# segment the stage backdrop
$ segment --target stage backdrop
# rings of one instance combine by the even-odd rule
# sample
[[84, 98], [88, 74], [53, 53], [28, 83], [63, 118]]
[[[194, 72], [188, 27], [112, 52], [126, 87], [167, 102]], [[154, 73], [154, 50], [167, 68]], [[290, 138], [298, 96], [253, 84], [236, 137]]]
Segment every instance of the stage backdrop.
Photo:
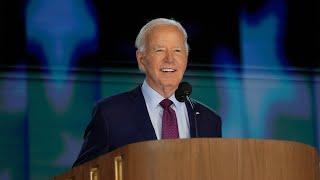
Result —
[[84, 130], [90, 119], [93, 106], [99, 99], [130, 90], [144, 81], [144, 75], [138, 70], [135, 58], [134, 39], [140, 27], [149, 20], [156, 17], [173, 18], [181, 22], [188, 32], [190, 48], [189, 66], [184, 79], [193, 85], [192, 97], [206, 104], [221, 116], [223, 124], [223, 137], [274, 139], [296, 141], [319, 148], [320, 140], [320, 69], [319, 56], [316, 52], [318, 46], [319, 31], [315, 27], [317, 20], [315, 0], [294, 1], [272, 0], [229, 2], [207, 2], [195, 1], [194, 3], [162, 1], [156, 6], [146, 1], [132, 1], [128, 2], [100, 0], [28, 0], [13, 0], [4, 3], [4, 20], [1, 32], [0, 93], [0, 180], [18, 180], [22, 179], [43, 180], [63, 172], [70, 168], [80, 150]]

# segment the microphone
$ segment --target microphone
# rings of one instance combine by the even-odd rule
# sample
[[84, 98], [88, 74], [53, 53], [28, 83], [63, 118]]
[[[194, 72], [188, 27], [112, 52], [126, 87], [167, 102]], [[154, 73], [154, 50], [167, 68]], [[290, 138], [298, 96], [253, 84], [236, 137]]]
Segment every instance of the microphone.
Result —
[[175, 90], [175, 95], [176, 99], [180, 102], [184, 102], [187, 101], [190, 105], [192, 109], [194, 117], [195, 131], [196, 137], [200, 137], [198, 135], [197, 116], [197, 115], [201, 113], [197, 112], [196, 112], [193, 104], [189, 97], [191, 95], [192, 91], [192, 86], [187, 82], [181, 82], [178, 87], [176, 91]]
[[188, 96], [190, 96], [192, 92], [192, 88], [190, 84], [187, 82], [181, 82], [178, 87], [176, 91], [175, 90], [175, 95], [176, 99], [180, 102], [184, 102], [186, 101]]

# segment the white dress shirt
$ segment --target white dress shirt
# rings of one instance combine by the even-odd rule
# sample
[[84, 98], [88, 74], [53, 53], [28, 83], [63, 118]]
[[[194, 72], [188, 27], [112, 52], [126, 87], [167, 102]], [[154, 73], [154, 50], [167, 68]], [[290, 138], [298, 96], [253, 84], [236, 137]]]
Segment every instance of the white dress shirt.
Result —
[[[141, 90], [144, 97], [149, 115], [150, 118], [157, 137], [157, 139], [161, 139], [162, 119], [163, 109], [160, 105], [159, 103], [165, 98], [161, 96], [158, 92], [151, 88], [145, 80], [143, 83]], [[190, 129], [189, 123], [188, 112], [185, 104], [186, 103], [177, 101], [174, 94], [169, 98], [173, 103], [171, 107], [176, 113], [177, 121], [179, 132], [179, 138], [188, 138], [190, 137], [190, 133], [189, 129]]]

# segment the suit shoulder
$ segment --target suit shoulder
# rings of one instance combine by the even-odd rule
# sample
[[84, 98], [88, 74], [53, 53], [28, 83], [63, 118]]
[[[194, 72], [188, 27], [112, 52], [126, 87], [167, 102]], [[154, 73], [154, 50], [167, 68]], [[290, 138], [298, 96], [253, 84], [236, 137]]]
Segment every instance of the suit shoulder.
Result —
[[103, 98], [104, 99], [101, 99], [98, 101], [96, 103], [97, 106], [102, 106], [110, 104], [114, 104], [112, 103], [117, 102], [121, 101], [120, 102], [124, 100], [127, 100], [128, 98], [128, 92], [124, 92], [119, 94], [118, 94]]
[[198, 111], [205, 112], [206, 112], [213, 115], [214, 116], [218, 117], [220, 120], [220, 117], [217, 112], [208, 106], [199, 101], [198, 101], [194, 99], [192, 99], [193, 104], [194, 102], [195, 107]]
[[102, 107], [111, 105], [114, 106], [119, 105], [123, 105], [125, 103], [130, 102], [130, 101], [135, 99], [139, 94], [140, 88], [138, 87], [134, 89], [133, 90], [117, 94], [104, 98], [96, 102], [96, 106]]

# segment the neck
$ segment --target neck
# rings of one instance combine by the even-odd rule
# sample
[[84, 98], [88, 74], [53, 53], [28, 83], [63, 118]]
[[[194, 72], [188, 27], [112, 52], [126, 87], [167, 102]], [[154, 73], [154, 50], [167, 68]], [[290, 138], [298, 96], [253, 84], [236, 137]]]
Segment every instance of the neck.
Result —
[[168, 98], [172, 96], [175, 91], [175, 89], [171, 88], [164, 88], [166, 87], [163, 88], [159, 91], [155, 90], [160, 94], [165, 98]]

